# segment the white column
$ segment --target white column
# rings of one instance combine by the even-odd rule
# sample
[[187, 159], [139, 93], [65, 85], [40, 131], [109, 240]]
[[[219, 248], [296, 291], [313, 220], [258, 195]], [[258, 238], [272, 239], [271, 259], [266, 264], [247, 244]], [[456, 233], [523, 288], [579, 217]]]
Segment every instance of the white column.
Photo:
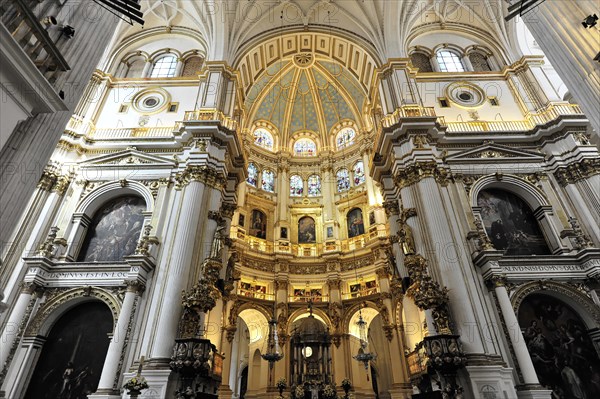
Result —
[[494, 280], [494, 288], [506, 326], [509, 331], [509, 337], [511, 341], [517, 361], [523, 377], [523, 383], [528, 384], [539, 385], [539, 381], [536, 373], [523, 336], [505, 286], [501, 279]]
[[114, 391], [114, 384], [116, 375], [118, 371], [119, 362], [124, 346], [136, 298], [144, 287], [137, 281], [129, 281], [119, 316], [113, 331], [113, 335], [106, 356], [96, 393], [90, 397], [97, 397], [97, 394], [118, 394], [118, 390]]
[[4, 328], [0, 341], [0, 366], [3, 368], [8, 366], [7, 363], [12, 348], [18, 338], [19, 331], [29, 305], [32, 299], [33, 293], [40, 287], [34, 283], [24, 283], [20, 294]]
[[179, 220], [172, 250], [167, 258], [169, 263], [168, 279], [163, 296], [163, 304], [157, 325], [158, 326], [150, 358], [159, 359], [170, 359], [177, 332], [177, 328], [181, 311], [181, 292], [185, 287], [184, 285], [188, 278], [194, 247], [196, 243], [196, 235], [200, 217], [200, 212], [202, 208], [198, 202], [198, 198], [203, 198], [205, 185], [199, 181], [193, 179], [184, 189], [182, 203], [179, 214]]

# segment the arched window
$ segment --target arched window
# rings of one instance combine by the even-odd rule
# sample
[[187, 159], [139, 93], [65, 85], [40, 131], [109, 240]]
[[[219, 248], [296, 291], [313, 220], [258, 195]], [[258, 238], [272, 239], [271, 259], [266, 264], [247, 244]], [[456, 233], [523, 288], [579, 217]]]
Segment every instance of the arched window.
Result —
[[292, 175], [290, 178], [290, 196], [302, 196], [303, 192], [303, 181], [301, 176], [297, 175]]
[[146, 63], [144, 59], [142, 58], [136, 58], [128, 62], [128, 67], [127, 71], [125, 75], [126, 78], [138, 78], [142, 77], [142, 74]]
[[316, 156], [316, 146], [315, 142], [310, 139], [306, 138], [301, 138], [295, 142], [294, 147], [294, 155], [299, 156]]
[[349, 190], [350, 186], [350, 180], [349, 173], [347, 169], [341, 169], [336, 173], [337, 181], [337, 192], [341, 192]]
[[351, 238], [365, 233], [363, 218], [362, 211], [360, 208], [354, 208], [348, 212], [347, 217], [347, 221], [348, 237]]
[[[533, 365], [541, 385], [548, 390], [553, 390], [551, 397], [585, 398], [598, 397], [597, 375], [600, 368], [600, 360], [588, 333], [589, 329], [580, 316], [571, 306], [554, 296], [537, 293], [533, 293], [524, 298], [518, 310], [518, 323], [533, 361]], [[584, 392], [589, 392], [593, 396], [586, 396]]]
[[192, 56], [187, 59], [184, 64], [182, 72], [182, 76], [196, 76], [200, 74], [204, 61], [203, 57], [197, 56]]
[[550, 253], [542, 232], [530, 208], [521, 198], [507, 191], [495, 189], [481, 190], [478, 196], [478, 204], [481, 208], [481, 216], [488, 235], [495, 249], [504, 251], [508, 255], [541, 255]]
[[365, 178], [364, 167], [363, 161], [359, 161], [357, 162], [356, 162], [353, 168], [354, 181], [354, 185], [357, 186], [362, 184], [365, 182]]
[[252, 212], [252, 218], [250, 224], [249, 231], [248, 229], [250, 235], [259, 238], [266, 239], [267, 222], [267, 218], [265, 214], [258, 210], [254, 209]]
[[158, 59], [154, 64], [150, 77], [154, 78], [161, 77], [174, 77], [176, 69], [177, 63], [177, 57], [173, 55], [168, 55]]
[[487, 57], [483, 54], [479, 52], [475, 51], [469, 54], [469, 61], [470, 61], [474, 71], [481, 72], [492, 71], [488, 61]]
[[257, 187], [258, 175], [258, 170], [255, 164], [253, 163], [249, 163], [248, 168], [248, 172], [247, 183], [255, 187]]
[[436, 53], [436, 58], [439, 68], [441, 72], [464, 72], [465, 70], [459, 55], [451, 51], [445, 50], [441, 50]]
[[86, 397], [89, 392], [95, 392], [98, 386], [105, 359], [110, 343], [110, 335], [113, 331], [113, 316], [108, 306], [98, 301], [89, 301], [74, 306], [60, 317], [51, 329], [44, 343], [25, 397], [30, 398], [65, 398]]
[[299, 219], [298, 224], [298, 243], [315, 243], [316, 239], [315, 220], [310, 217], [306, 216]]
[[273, 172], [269, 170], [264, 170], [262, 174], [262, 181], [261, 186], [262, 190], [270, 192], [274, 192], [274, 172]]
[[349, 146], [353, 144], [355, 139], [356, 133], [354, 129], [350, 127], [346, 127], [338, 132], [336, 139], [336, 145], [338, 150]]
[[423, 53], [417, 52], [416, 52], [410, 55], [413, 66], [419, 69], [419, 72], [433, 72], [433, 70], [429, 56]]
[[254, 143], [259, 146], [263, 147], [270, 150], [273, 150], [273, 138], [270, 132], [269, 132], [265, 129], [260, 128], [255, 130], [253, 134], [254, 136]]
[[147, 208], [142, 198], [131, 196], [124, 196], [109, 201], [95, 213], [89, 228], [81, 251], [78, 258], [78, 262], [120, 262], [125, 257], [133, 254], [137, 246], [144, 219], [143, 211]]
[[308, 196], [321, 196], [321, 183], [320, 176], [316, 175], [310, 175], [308, 179]]

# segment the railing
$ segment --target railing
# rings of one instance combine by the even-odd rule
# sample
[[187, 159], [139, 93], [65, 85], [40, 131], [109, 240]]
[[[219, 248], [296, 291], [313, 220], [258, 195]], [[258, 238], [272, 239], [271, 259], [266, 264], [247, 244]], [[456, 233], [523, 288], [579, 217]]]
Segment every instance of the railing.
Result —
[[38, 19], [23, 0], [0, 1], [0, 20], [18, 44], [28, 56], [38, 69], [51, 84], [55, 82], [60, 73], [70, 69], [68, 64]]
[[275, 300], [275, 295], [270, 293], [263, 292], [252, 290], [247, 290], [240, 288], [238, 288], [237, 293], [237, 295], [245, 297], [272, 301]]
[[89, 132], [88, 136], [96, 140], [109, 140], [131, 138], [155, 138], [172, 137], [174, 128], [172, 127], [155, 127], [151, 128], [120, 128], [116, 129], [108, 128], [94, 129]]
[[481, 121], [459, 122], [446, 122], [447, 132], [452, 133], [470, 132], [474, 133], [485, 132], [522, 132], [532, 130], [538, 126], [544, 125], [557, 119], [562, 116], [575, 115], [583, 115], [579, 106], [575, 104], [561, 103], [551, 104], [539, 113], [530, 113], [526, 115], [526, 119], [519, 121]]
[[73, 115], [69, 120], [66, 127], [65, 126], [65, 131], [78, 135], [82, 135], [86, 136], [90, 134], [91, 131], [93, 131], [94, 127], [92, 123], [88, 121], [83, 121], [80, 117]]
[[387, 128], [399, 123], [403, 118], [427, 117], [432, 118], [436, 118], [437, 116], [433, 107], [424, 107], [416, 105], [412, 106], [403, 106], [397, 109], [391, 114], [384, 117], [382, 121], [383, 126]]
[[361, 289], [360, 290], [348, 293], [342, 293], [342, 299], [345, 300], [373, 295], [374, 295], [380, 292], [379, 286], [377, 285], [378, 286]]
[[329, 300], [329, 296], [327, 295], [290, 295], [288, 298], [288, 302], [310, 302], [308, 301], [317, 302], [328, 302]]
[[189, 111], [185, 112], [184, 122], [191, 121], [218, 121], [221, 125], [230, 130], [237, 130], [237, 121], [234, 120], [224, 115], [221, 111], [215, 110], [196, 110], [194, 111]]

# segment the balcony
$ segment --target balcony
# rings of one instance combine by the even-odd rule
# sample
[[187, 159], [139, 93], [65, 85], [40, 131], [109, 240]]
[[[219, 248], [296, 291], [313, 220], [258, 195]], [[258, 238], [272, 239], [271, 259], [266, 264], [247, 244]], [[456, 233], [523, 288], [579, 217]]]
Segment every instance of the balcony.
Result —
[[29, 58], [50, 84], [54, 83], [61, 73], [70, 69], [66, 61], [36, 16], [23, 0], [13, 0], [9, 2], [4, 1], [0, 3], [0, 20], [13, 39]]

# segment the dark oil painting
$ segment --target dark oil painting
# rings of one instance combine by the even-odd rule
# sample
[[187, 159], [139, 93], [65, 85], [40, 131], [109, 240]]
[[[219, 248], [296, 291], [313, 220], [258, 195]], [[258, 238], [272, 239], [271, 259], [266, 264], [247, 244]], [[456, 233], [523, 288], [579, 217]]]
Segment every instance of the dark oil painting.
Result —
[[316, 243], [315, 226], [315, 221], [310, 217], [306, 216], [299, 219], [298, 224], [298, 243]]
[[110, 341], [109, 335], [113, 330], [113, 317], [111, 312], [105, 304], [98, 302], [87, 302], [73, 308], [63, 315], [52, 328], [45, 343], [30, 382], [25, 399], [84, 399], [96, 391]]
[[537, 221], [528, 205], [520, 198], [509, 192], [501, 190], [491, 189], [480, 191], [478, 198], [478, 204], [481, 208], [481, 214], [486, 231], [495, 249], [505, 251], [506, 255], [544, 255], [550, 253]]
[[129, 196], [120, 197], [109, 202], [97, 211], [88, 230], [84, 244], [78, 260], [82, 262], [119, 262], [126, 256], [133, 254], [138, 242], [144, 219], [143, 212], [146, 208], [145, 202], [140, 197]]
[[552, 390], [552, 398], [561, 399], [585, 399], [600, 398], [600, 361], [597, 353], [587, 333], [587, 328], [573, 309], [563, 302], [551, 296], [540, 294], [532, 294], [524, 299], [519, 309], [518, 318], [534, 366], [541, 385]]
[[262, 212], [256, 209], [252, 211], [251, 222], [249, 230], [250, 235], [262, 239], [266, 239], [267, 219], [266, 215]]
[[363, 218], [362, 213], [362, 209], [356, 208], [348, 212], [347, 217], [348, 237], [351, 238], [365, 233]]

